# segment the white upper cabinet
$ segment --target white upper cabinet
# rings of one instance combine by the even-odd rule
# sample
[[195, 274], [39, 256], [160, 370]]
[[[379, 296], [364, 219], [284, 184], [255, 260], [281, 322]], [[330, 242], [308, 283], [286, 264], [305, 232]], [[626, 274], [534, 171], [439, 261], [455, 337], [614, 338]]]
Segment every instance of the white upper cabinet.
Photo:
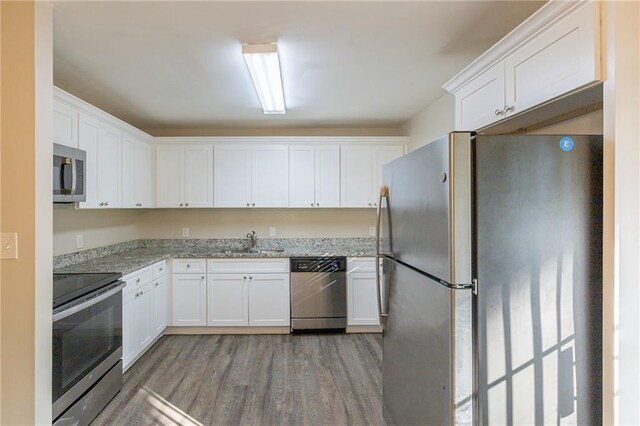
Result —
[[380, 187], [382, 186], [383, 178], [383, 166], [388, 163], [400, 157], [404, 154], [404, 147], [400, 146], [373, 146], [373, 170], [374, 174], [373, 179], [374, 184], [372, 196], [373, 208], [378, 206]]
[[455, 94], [456, 131], [473, 131], [584, 87], [601, 79], [600, 16], [600, 2], [594, 1], [578, 2], [548, 2], [529, 18], [442, 87]]
[[289, 149], [288, 145], [265, 145], [252, 145], [251, 189], [252, 199], [252, 207], [287, 207], [289, 203]]
[[79, 204], [80, 208], [122, 208], [121, 195], [121, 133], [119, 129], [84, 114], [80, 114], [79, 121], [79, 148], [87, 152], [86, 173], [86, 201]]
[[464, 86], [456, 93], [455, 112], [457, 130], [474, 130], [497, 121], [504, 117], [505, 99], [505, 80], [504, 63], [500, 62], [487, 70]]
[[290, 150], [289, 189], [289, 207], [340, 207], [340, 147], [336, 145], [321, 145], [317, 146], [301, 145], [291, 145]]
[[55, 100], [53, 102], [53, 142], [59, 144], [75, 148], [79, 148], [78, 136], [79, 114], [78, 110], [68, 105]]
[[123, 133], [122, 144], [122, 207], [129, 208], [134, 208], [151, 207], [150, 202], [150, 148], [149, 144], [138, 140], [134, 137], [126, 133]]
[[213, 145], [159, 145], [156, 149], [156, 201], [157, 207], [213, 207]]
[[86, 172], [85, 177], [86, 201], [78, 203], [80, 208], [96, 208], [99, 206], [98, 195], [98, 145], [100, 130], [100, 123], [96, 119], [84, 114], [80, 114], [79, 119], [79, 149], [86, 151]]
[[355, 145], [351, 146], [342, 146], [341, 157], [341, 207], [372, 207], [373, 173], [373, 168], [372, 149], [370, 145]]
[[315, 207], [315, 186], [316, 182], [315, 161], [316, 150], [314, 146], [310, 145], [290, 145], [289, 186], [289, 207]]
[[599, 2], [590, 2], [573, 13], [548, 28], [511, 54], [505, 59], [506, 77], [506, 104], [510, 114], [514, 114], [600, 79], [599, 27]]
[[168, 145], [160, 145], [156, 147], [156, 201], [157, 207], [179, 207], [184, 197], [183, 191], [184, 181], [184, 151], [182, 146]]
[[214, 207], [251, 207], [251, 145], [215, 145], [214, 150]]
[[184, 147], [184, 171], [185, 175], [184, 179], [185, 185], [184, 191], [185, 197], [185, 207], [213, 207], [213, 147], [210, 145], [193, 145]]

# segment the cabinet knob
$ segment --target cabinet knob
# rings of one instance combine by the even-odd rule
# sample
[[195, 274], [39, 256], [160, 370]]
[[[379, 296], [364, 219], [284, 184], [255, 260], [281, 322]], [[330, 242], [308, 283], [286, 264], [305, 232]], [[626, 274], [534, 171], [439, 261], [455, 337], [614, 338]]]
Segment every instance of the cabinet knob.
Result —
[[373, 206], [376, 207], [377, 205], [377, 203], [373, 203]]
[[243, 280], [246, 280], [248, 278], [245, 276], [243, 276]]
[[159, 271], [162, 272], [163, 270], [162, 266], [161, 268], [160, 266]]
[[203, 276], [201, 276], [201, 280], [204, 280], [206, 278]]
[[252, 203], [252, 206], [255, 207], [255, 203]]
[[190, 268], [190, 264], [187, 264], [186, 267], [189, 268]]
[[181, 203], [178, 205], [182, 207], [183, 205], [183, 203]]
[[139, 277], [136, 281], [136, 283], [140, 283], [140, 279]]
[[110, 204], [107, 202], [105, 202], [105, 206], [108, 206]]
[[508, 113], [509, 112], [513, 112], [514, 110], [514, 106], [506, 106], [504, 109], [504, 114]]
[[319, 203], [315, 203], [317, 204], [315, 205], [319, 207], [321, 205]]
[[372, 204], [372, 203], [368, 203], [368, 204], [371, 208]]
[[504, 112], [502, 110], [496, 109], [494, 112], [496, 116], [500, 116], [504, 114]]
[[309, 204], [311, 205], [312, 208], [314, 205], [314, 203]]
[[157, 282], [156, 281], [155, 286], [158, 287], [159, 283]]
[[246, 206], [249, 207], [250, 207], [250, 203], [246, 203]]
[[104, 206], [104, 204], [105, 203], [101, 202], [100, 201], [99, 206]]
[[251, 276], [248, 278], [251, 280], [254, 278]]
[[185, 203], [185, 206], [189, 206], [189, 204], [187, 203]]

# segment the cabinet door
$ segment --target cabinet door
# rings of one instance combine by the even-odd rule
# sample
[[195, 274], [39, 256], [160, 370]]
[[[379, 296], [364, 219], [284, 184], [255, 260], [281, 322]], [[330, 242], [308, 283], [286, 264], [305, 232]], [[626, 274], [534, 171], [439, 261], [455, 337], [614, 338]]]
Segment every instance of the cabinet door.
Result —
[[134, 332], [137, 348], [136, 353], [142, 352], [152, 341], [154, 337], [153, 330], [153, 293], [151, 284], [147, 284], [135, 293], [136, 296], [134, 300], [134, 320], [135, 324], [134, 328]]
[[53, 102], [53, 126], [52, 130], [54, 143], [63, 145], [75, 148], [79, 147], [78, 133], [79, 127], [79, 112], [72, 107], [55, 100]]
[[289, 180], [289, 207], [315, 207], [315, 150], [314, 146], [296, 145], [290, 146]]
[[185, 175], [184, 180], [185, 184], [184, 193], [185, 194], [184, 201], [186, 207], [213, 207], [213, 145], [194, 145], [184, 147], [184, 171]]
[[122, 159], [121, 164], [122, 176], [121, 181], [122, 187], [121, 191], [122, 197], [122, 207], [127, 208], [135, 208], [137, 203], [135, 190], [136, 188], [137, 163], [136, 165], [136, 140], [130, 136], [125, 134], [122, 139]]
[[373, 203], [371, 198], [372, 192], [373, 173], [372, 168], [372, 150], [371, 146], [342, 146], [341, 154], [341, 207], [371, 207]]
[[214, 148], [214, 207], [249, 207], [251, 202], [251, 145], [216, 145]]
[[135, 333], [134, 304], [137, 294], [132, 292], [123, 296], [123, 311], [122, 334], [123, 338], [122, 347], [123, 352], [122, 357], [124, 366], [126, 369], [131, 362], [136, 356], [138, 348], [136, 344]]
[[249, 276], [249, 326], [290, 326], [290, 297], [289, 274], [253, 274]]
[[100, 130], [98, 145], [98, 159], [97, 163], [98, 171], [98, 201], [105, 204], [101, 207], [110, 208], [119, 208], [122, 206], [121, 199], [121, 134], [120, 130], [105, 123], [102, 123]]
[[374, 173], [373, 180], [373, 194], [372, 192], [373, 207], [376, 207], [379, 200], [379, 192], [382, 185], [382, 170], [384, 165], [400, 157], [404, 154], [404, 146], [373, 146], [373, 169]]
[[175, 208], [180, 207], [180, 203], [183, 203], [183, 176], [184, 150], [182, 146], [166, 145], [159, 145], [156, 149], [156, 199], [157, 207], [171, 207]]
[[505, 73], [504, 62], [499, 62], [469, 82], [455, 93], [455, 104], [456, 130], [461, 131], [473, 131], [497, 121], [504, 117], [505, 98]]
[[204, 274], [173, 274], [172, 285], [172, 326], [205, 326], [207, 321], [206, 310], [206, 280]]
[[98, 143], [100, 136], [100, 123], [96, 120], [89, 116], [81, 113], [79, 117], [79, 148], [86, 151], [86, 174], [85, 179], [86, 197], [86, 201], [78, 203], [80, 208], [95, 208], [99, 207], [98, 194]]
[[517, 113], [600, 79], [599, 14], [599, 2], [585, 2], [584, 6], [558, 22], [505, 58], [506, 74], [506, 98], [511, 114]]
[[375, 273], [353, 273], [348, 275], [347, 279], [348, 309], [348, 325], [379, 325], [378, 306], [376, 291], [377, 291], [376, 277]]
[[259, 207], [287, 207], [289, 202], [288, 192], [289, 190], [289, 147], [286, 145], [254, 145], [252, 148], [252, 167], [251, 172], [252, 178], [251, 182], [252, 206]]
[[248, 326], [248, 297], [247, 290], [248, 276], [245, 274], [208, 274], [208, 286], [207, 290], [208, 304], [207, 310], [208, 318], [207, 324], [210, 326]]
[[166, 278], [163, 276], [152, 283], [153, 299], [153, 313], [152, 317], [153, 321], [153, 336], [154, 338], [160, 335], [166, 327], [167, 321], [167, 293]]
[[336, 145], [334, 146], [316, 146], [315, 151], [315, 197], [316, 207], [340, 207], [340, 147]]
[[134, 178], [135, 185], [134, 192], [135, 207], [141, 208], [144, 207], [151, 207], [150, 202], [150, 177], [151, 173], [150, 158], [150, 152], [151, 148], [149, 144], [144, 142], [139, 142], [135, 144], [134, 155], [135, 159]]

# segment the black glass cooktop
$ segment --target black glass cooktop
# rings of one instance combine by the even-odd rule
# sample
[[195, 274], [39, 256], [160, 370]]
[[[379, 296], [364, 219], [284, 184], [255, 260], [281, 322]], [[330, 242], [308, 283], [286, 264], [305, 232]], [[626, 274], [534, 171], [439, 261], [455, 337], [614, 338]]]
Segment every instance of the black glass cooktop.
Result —
[[121, 273], [76, 273], [74, 274], [53, 274], [53, 307], [54, 309], [64, 304], [93, 292], [114, 282], [123, 276]]

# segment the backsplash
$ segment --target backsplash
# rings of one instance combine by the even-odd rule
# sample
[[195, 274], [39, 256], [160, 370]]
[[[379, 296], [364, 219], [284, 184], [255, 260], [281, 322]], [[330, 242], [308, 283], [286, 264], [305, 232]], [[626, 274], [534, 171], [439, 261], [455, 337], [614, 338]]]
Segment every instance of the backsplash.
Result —
[[[238, 249], [247, 247], [248, 242], [246, 238], [235, 238], [231, 239], [147, 239], [137, 240], [55, 256], [53, 260], [53, 269], [57, 269], [98, 258], [115, 254], [138, 248], [171, 248], [180, 249], [187, 248], [192, 250], [201, 248], [205, 250], [215, 248], [223, 248]], [[320, 248], [328, 252], [337, 251], [338, 248], [352, 248], [360, 250], [372, 250], [375, 246], [375, 239], [370, 237], [360, 237], [346, 238], [272, 238], [258, 239], [256, 248], [267, 250], [271, 249], [312, 248]]]

